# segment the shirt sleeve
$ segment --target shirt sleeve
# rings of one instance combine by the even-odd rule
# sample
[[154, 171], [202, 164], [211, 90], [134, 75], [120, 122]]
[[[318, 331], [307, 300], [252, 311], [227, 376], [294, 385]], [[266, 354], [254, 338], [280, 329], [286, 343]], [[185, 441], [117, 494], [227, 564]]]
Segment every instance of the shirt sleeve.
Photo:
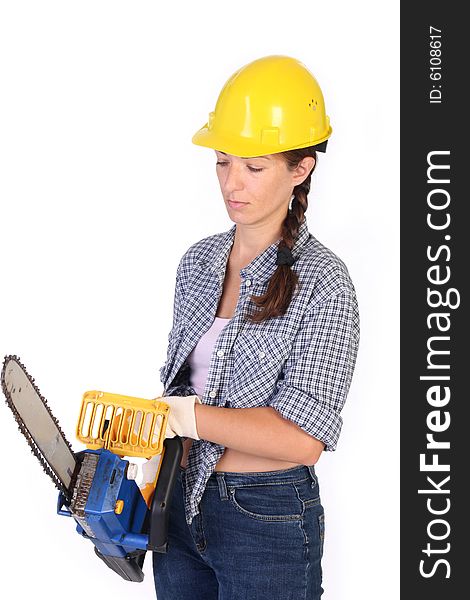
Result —
[[356, 296], [353, 288], [345, 290], [330, 298], [314, 306], [305, 313], [300, 329], [295, 338], [291, 353], [286, 362], [284, 378], [277, 382], [277, 391], [268, 405], [274, 408], [285, 418], [291, 420], [308, 433], [325, 444], [325, 451], [335, 451], [342, 425], [341, 411], [344, 405], [350, 386], [355, 365], [359, 340], [359, 317]]

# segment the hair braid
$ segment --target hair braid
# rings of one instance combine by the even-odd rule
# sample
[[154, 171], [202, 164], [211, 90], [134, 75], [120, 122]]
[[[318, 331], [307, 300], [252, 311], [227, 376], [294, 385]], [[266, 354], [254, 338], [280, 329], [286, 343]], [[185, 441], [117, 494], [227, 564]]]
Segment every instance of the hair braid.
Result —
[[[258, 323], [270, 318], [284, 315], [287, 310], [297, 286], [299, 285], [299, 279], [297, 274], [289, 265], [278, 265], [270, 279], [265, 293], [259, 296], [250, 296], [257, 309], [246, 317], [252, 322]], [[300, 227], [304, 220], [308, 205], [308, 194], [310, 190], [311, 176], [317, 163], [317, 158], [315, 146], [281, 153], [289, 169], [294, 169], [305, 156], [311, 156], [315, 158], [315, 165], [305, 180], [293, 190], [294, 197], [281, 228], [281, 238], [278, 247], [286, 247], [291, 251], [298, 236]]]

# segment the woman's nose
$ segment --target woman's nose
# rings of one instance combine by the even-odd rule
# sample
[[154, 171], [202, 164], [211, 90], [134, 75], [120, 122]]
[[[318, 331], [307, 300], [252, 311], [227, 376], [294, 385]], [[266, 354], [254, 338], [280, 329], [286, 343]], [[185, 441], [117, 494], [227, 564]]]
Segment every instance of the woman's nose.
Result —
[[232, 192], [241, 190], [244, 187], [242, 174], [241, 169], [239, 166], [232, 163], [226, 167], [224, 184], [225, 191], [230, 194]]

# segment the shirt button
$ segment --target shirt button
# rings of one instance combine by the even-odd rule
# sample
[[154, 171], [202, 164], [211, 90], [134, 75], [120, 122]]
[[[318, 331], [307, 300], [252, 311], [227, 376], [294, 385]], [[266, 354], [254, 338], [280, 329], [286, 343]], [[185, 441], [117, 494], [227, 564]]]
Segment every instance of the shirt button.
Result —
[[264, 351], [260, 351], [259, 353], [259, 357], [262, 358], [264, 358], [266, 355]]
[[224, 355], [224, 351], [222, 350], [218, 350], [217, 352], [217, 356], [219, 357], [223, 357]]
[[215, 398], [216, 396], [217, 395], [215, 390], [211, 390], [209, 393], [209, 395], [211, 398]]
[[250, 279], [247, 279], [245, 282], [245, 283], [248, 288], [251, 284], [252, 283]]

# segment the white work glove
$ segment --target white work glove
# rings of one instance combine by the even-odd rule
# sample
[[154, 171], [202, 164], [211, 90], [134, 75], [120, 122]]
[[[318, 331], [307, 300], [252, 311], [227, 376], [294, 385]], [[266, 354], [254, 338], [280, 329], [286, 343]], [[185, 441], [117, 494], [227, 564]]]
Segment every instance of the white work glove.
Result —
[[165, 434], [165, 438], [172, 438], [177, 435], [181, 437], [187, 437], [196, 440], [200, 439], [198, 435], [196, 426], [195, 405], [197, 403], [201, 404], [201, 401], [197, 395], [191, 395], [189, 396], [167, 396], [161, 397], [161, 400], [170, 406], [169, 417]]

